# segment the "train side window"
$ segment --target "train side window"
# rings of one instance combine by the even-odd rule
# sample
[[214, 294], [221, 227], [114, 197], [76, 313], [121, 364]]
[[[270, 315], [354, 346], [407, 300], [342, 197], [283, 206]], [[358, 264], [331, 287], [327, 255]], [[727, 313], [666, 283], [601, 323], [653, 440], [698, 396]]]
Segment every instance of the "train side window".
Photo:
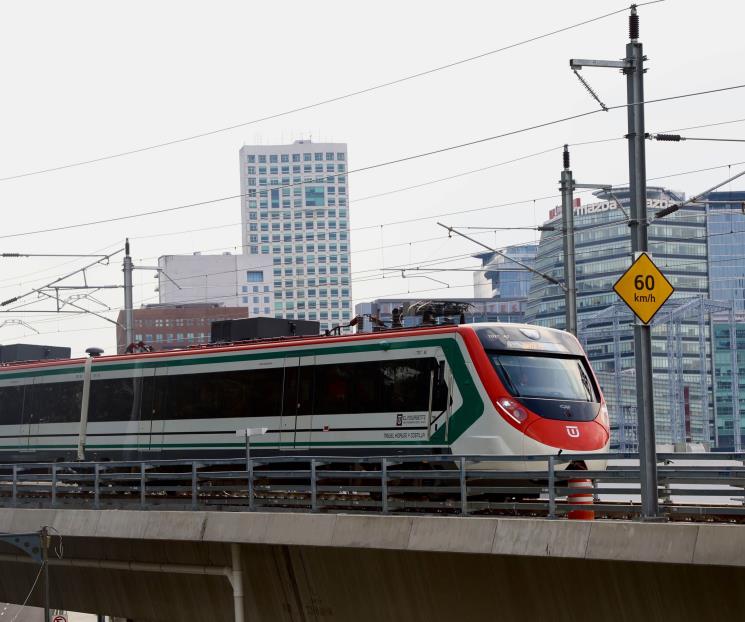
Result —
[[429, 366], [425, 365], [426, 361], [421, 359], [415, 359], [410, 361], [398, 361], [384, 365], [381, 370], [384, 380], [383, 384], [387, 400], [385, 411], [416, 411], [427, 410], [429, 393]]
[[351, 365], [331, 364], [333, 365], [320, 365], [316, 367], [316, 390], [314, 408], [314, 414], [340, 414], [354, 412], [350, 408], [350, 396], [355, 389], [354, 377], [352, 373]]
[[[330, 414], [417, 411], [428, 410], [430, 372], [432, 368], [431, 359], [408, 359], [395, 361], [355, 363], [327, 365], [317, 365], [315, 369], [315, 385], [314, 414]], [[446, 388], [442, 390], [443, 384], [437, 382], [433, 388], [433, 408], [444, 409]]]
[[281, 412], [281, 400], [283, 384], [283, 371], [280, 367], [271, 369], [261, 369], [244, 372], [250, 379], [250, 399], [245, 408], [235, 415], [239, 417], [279, 417]]
[[281, 401], [283, 377], [283, 369], [261, 369], [257, 370], [244, 370], [216, 373], [172, 375], [155, 378], [157, 389], [155, 413], [154, 418], [160, 420], [230, 418], [279, 416]]
[[391, 395], [395, 386], [395, 374], [388, 365], [375, 362], [368, 363], [350, 364], [344, 367], [349, 367], [349, 373], [353, 375], [353, 387], [350, 393], [349, 413], [358, 413], [383, 412], [391, 410], [385, 403], [390, 403]]
[[32, 385], [32, 400], [34, 417], [37, 423], [67, 423], [79, 421], [80, 416], [83, 382], [75, 382], [53, 383]]
[[22, 421], [24, 393], [24, 386], [8, 386], [6, 387], [0, 387], [0, 425], [20, 425]]
[[[93, 422], [132, 421], [139, 420], [143, 402], [143, 396], [147, 393], [151, 395], [151, 386], [145, 387], [147, 379], [139, 377], [137, 378], [119, 378], [99, 379], [91, 381], [88, 421]], [[80, 415], [78, 405], [78, 420]], [[149, 412], [143, 418], [147, 419]]]
[[30, 385], [26, 387], [24, 410], [24, 422], [33, 423], [66, 423], [79, 421], [82, 392], [82, 381], [76, 382], [47, 383]]

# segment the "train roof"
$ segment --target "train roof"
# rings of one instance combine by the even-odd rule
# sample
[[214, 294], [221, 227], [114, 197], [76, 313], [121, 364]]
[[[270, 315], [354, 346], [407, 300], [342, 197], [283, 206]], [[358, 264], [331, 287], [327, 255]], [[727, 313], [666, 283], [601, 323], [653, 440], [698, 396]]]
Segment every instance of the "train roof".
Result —
[[[149, 360], [179, 356], [198, 355], [291, 346], [326, 344], [373, 340], [395, 339], [416, 336], [425, 336], [452, 333], [475, 332], [486, 348], [495, 347], [502, 349], [532, 350], [541, 349], [536, 345], [559, 344], [550, 349], [567, 352], [582, 354], [581, 346], [573, 336], [563, 331], [529, 324], [501, 323], [475, 323], [471, 324], [451, 324], [389, 329], [373, 332], [357, 333], [349, 335], [327, 335], [266, 338], [227, 343], [218, 343], [206, 344], [181, 349], [96, 356], [94, 361], [109, 362], [132, 360]], [[87, 359], [83, 357], [79, 358], [17, 362], [0, 364], [0, 372], [33, 368], [71, 366], [84, 364]], [[520, 344], [530, 344], [534, 347], [521, 347]]]

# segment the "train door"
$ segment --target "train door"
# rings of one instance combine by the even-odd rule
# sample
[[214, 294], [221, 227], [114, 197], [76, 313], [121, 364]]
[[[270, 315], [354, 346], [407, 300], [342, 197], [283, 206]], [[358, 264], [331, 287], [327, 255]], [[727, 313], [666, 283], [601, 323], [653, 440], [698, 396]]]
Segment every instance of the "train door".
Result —
[[165, 419], [168, 415], [169, 410], [168, 397], [168, 367], [159, 367], [154, 369], [154, 374], [152, 382], [153, 389], [152, 394], [152, 406], [151, 410], [148, 449], [151, 456], [155, 457], [165, 450], [165, 437], [164, 433]]
[[150, 437], [152, 424], [154, 404], [154, 369], [142, 368], [133, 369], [132, 386], [132, 401], [129, 419], [123, 428], [125, 444], [132, 437], [132, 433], [136, 430], [137, 446], [137, 451], [150, 455]]
[[297, 382], [300, 357], [286, 357], [284, 363], [282, 399], [280, 422], [280, 431], [279, 446], [281, 450], [289, 450], [294, 449], [295, 440], [297, 409]]
[[280, 428], [280, 448], [286, 450], [301, 448], [307, 448], [309, 445], [312, 426], [312, 411], [313, 379], [315, 356], [303, 356], [299, 357], [286, 357], [285, 362], [281, 419]]
[[314, 384], [315, 356], [299, 357], [297, 372], [296, 408], [295, 443], [295, 449], [309, 449], [313, 424], [313, 398]]
[[35, 403], [34, 396], [35, 392], [33, 383], [37, 380], [33, 379], [32, 383], [28, 384], [23, 387], [22, 404], [22, 412], [21, 423], [19, 433], [19, 450], [26, 451], [32, 450], [32, 436], [34, 432], [38, 434], [38, 418], [34, 413]]

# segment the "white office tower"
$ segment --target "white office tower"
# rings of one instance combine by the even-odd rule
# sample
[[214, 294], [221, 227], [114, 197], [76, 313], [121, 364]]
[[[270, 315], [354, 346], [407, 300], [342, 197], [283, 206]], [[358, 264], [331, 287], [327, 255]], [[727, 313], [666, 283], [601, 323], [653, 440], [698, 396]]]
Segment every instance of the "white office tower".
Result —
[[272, 266], [273, 316], [290, 319], [319, 320], [323, 330], [351, 320], [350, 246], [347, 174], [347, 146], [343, 143], [314, 143], [308, 140], [300, 140], [288, 145], [244, 146], [240, 151], [243, 241], [244, 253], [266, 259], [266, 263]]

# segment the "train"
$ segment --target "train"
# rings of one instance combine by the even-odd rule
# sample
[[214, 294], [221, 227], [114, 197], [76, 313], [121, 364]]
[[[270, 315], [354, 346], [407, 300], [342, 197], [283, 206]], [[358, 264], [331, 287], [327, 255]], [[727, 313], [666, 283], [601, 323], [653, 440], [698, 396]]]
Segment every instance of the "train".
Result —
[[[380, 456], [445, 454], [516, 457], [511, 467], [495, 460], [493, 468], [545, 469], [545, 464], [521, 463], [520, 456], [607, 452], [611, 432], [607, 410], [598, 381], [578, 340], [568, 332], [525, 324], [477, 323], [399, 329], [353, 335], [301, 337], [193, 347], [189, 349], [10, 364], [0, 366], [0, 462], [201, 459], [243, 456], [246, 440], [239, 435], [247, 428], [259, 432], [249, 438], [252, 455]], [[600, 459], [588, 467], [603, 468]]]

